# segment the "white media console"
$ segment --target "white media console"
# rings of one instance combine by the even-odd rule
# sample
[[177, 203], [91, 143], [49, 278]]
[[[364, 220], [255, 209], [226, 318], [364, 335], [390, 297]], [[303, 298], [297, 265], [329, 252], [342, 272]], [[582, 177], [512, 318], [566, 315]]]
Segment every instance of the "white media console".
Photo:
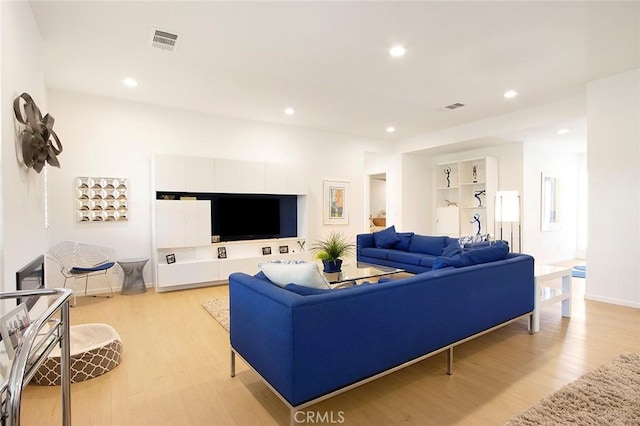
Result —
[[211, 206], [208, 200], [154, 200], [157, 192], [175, 192], [297, 195], [298, 235], [306, 228], [305, 217], [307, 190], [303, 183], [307, 181], [296, 166], [235, 160], [155, 154], [152, 162], [154, 203], [152, 222], [154, 279], [156, 291], [165, 291], [227, 282], [229, 274], [239, 271], [252, 274], [259, 271], [258, 263], [276, 259], [297, 260], [310, 260], [311, 254], [306, 250], [306, 238], [300, 237], [211, 243]]

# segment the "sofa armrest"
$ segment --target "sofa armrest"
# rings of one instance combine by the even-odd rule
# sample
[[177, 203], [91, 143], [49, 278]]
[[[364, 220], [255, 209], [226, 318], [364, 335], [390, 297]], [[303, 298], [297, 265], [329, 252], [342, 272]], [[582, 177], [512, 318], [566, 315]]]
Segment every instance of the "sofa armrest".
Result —
[[356, 254], [358, 258], [362, 249], [367, 248], [375, 248], [375, 242], [373, 234], [369, 233], [370, 234], [358, 234], [356, 237]]

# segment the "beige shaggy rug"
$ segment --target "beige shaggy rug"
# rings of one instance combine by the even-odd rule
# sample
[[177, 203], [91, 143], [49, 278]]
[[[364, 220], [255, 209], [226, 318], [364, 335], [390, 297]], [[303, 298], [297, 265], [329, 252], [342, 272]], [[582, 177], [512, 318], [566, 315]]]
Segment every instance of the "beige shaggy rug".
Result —
[[223, 296], [225, 297], [216, 298], [204, 301], [202, 305], [213, 317], [228, 333], [230, 328], [229, 323], [229, 296]]
[[608, 425], [640, 425], [640, 358], [636, 353], [623, 354], [588, 373], [509, 420], [504, 426], [537, 425]]

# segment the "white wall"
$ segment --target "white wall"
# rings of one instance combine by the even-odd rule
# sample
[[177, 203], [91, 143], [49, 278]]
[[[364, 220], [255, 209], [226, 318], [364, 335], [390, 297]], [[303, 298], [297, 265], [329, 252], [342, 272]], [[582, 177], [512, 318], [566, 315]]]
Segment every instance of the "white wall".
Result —
[[[365, 152], [381, 152], [388, 149], [387, 143], [344, 135], [214, 116], [61, 91], [51, 90], [49, 94], [49, 105], [56, 115], [56, 125], [65, 145], [61, 171], [51, 179], [51, 244], [65, 239], [115, 247], [118, 258], [139, 257], [151, 257], [151, 207], [152, 203], [150, 162], [153, 153], [160, 153], [283, 163], [305, 164], [309, 190], [307, 198], [308, 230], [306, 237], [312, 240], [326, 233], [329, 229], [323, 226], [322, 209], [323, 179], [350, 181], [350, 221], [348, 226], [333, 227], [353, 237], [363, 229], [366, 217], [364, 211], [368, 202], [365, 198]], [[117, 223], [76, 223], [74, 215], [74, 179], [79, 176], [124, 177], [129, 179], [129, 221]], [[145, 279], [149, 283], [151, 278], [150, 265], [145, 270]]]
[[[1, 155], [1, 185], [0, 190], [2, 201], [0, 228], [2, 259], [1, 265], [2, 271], [0, 287], [2, 291], [12, 291], [16, 289], [15, 272], [38, 256], [46, 252], [48, 245], [48, 239], [44, 213], [44, 171], [40, 174], [25, 168], [19, 161], [16, 143], [16, 130], [21, 129], [14, 120], [13, 107], [13, 100], [23, 92], [30, 93], [43, 114], [51, 112], [53, 117], [57, 118], [55, 111], [49, 111], [42, 70], [42, 42], [28, 2], [0, 2], [1, 18], [0, 32], [1, 48], [1, 86], [2, 100], [0, 110], [2, 116], [1, 123], [2, 146]], [[58, 169], [49, 169], [49, 175], [54, 176]], [[15, 306], [15, 302], [11, 301], [4, 306]], [[58, 131], [58, 126], [54, 124], [54, 130]]]
[[[523, 212], [525, 219], [523, 223], [523, 252], [534, 254], [537, 263], [552, 263], [577, 258], [578, 217], [580, 213], [586, 216], [586, 211], [579, 211], [579, 196], [580, 192], [579, 181], [580, 172], [579, 165], [580, 154], [574, 152], [558, 150], [557, 144], [538, 142], [526, 142], [524, 146], [523, 181], [524, 185]], [[558, 178], [559, 187], [560, 226], [559, 230], [541, 232], [541, 177], [541, 173]]]
[[640, 69], [589, 82], [587, 89], [588, 134], [587, 143], [587, 165], [589, 176], [588, 204], [589, 208], [588, 227], [586, 298], [625, 305], [640, 307], [640, 86]]

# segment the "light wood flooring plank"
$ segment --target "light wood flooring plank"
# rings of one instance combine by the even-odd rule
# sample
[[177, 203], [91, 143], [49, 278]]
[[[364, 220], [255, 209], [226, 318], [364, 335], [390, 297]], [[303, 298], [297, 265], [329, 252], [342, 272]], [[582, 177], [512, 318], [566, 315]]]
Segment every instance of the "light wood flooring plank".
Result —
[[[574, 279], [573, 318], [562, 318], [560, 303], [549, 307], [541, 313], [541, 331], [533, 336], [528, 333], [525, 319], [457, 347], [454, 351], [454, 376], [446, 375], [446, 354], [441, 354], [309, 408], [311, 412], [333, 416], [324, 419], [343, 420], [345, 425], [500, 425], [510, 417], [604, 362], [623, 352], [640, 352], [640, 310], [584, 300], [584, 279]], [[123, 363], [102, 377], [72, 385], [72, 419], [74, 425], [117, 426], [166, 425], [179, 426], [242, 425], [287, 425], [290, 413], [277, 397], [238, 359], [236, 378], [229, 377], [229, 336], [200, 305], [205, 299], [228, 294], [227, 285], [164, 293], [149, 292], [135, 295], [117, 295], [112, 299], [79, 297], [77, 306], [71, 309], [72, 323], [106, 322], [115, 327], [124, 341]], [[22, 424], [28, 426], [60, 425], [60, 388], [28, 385], [23, 398]]]

